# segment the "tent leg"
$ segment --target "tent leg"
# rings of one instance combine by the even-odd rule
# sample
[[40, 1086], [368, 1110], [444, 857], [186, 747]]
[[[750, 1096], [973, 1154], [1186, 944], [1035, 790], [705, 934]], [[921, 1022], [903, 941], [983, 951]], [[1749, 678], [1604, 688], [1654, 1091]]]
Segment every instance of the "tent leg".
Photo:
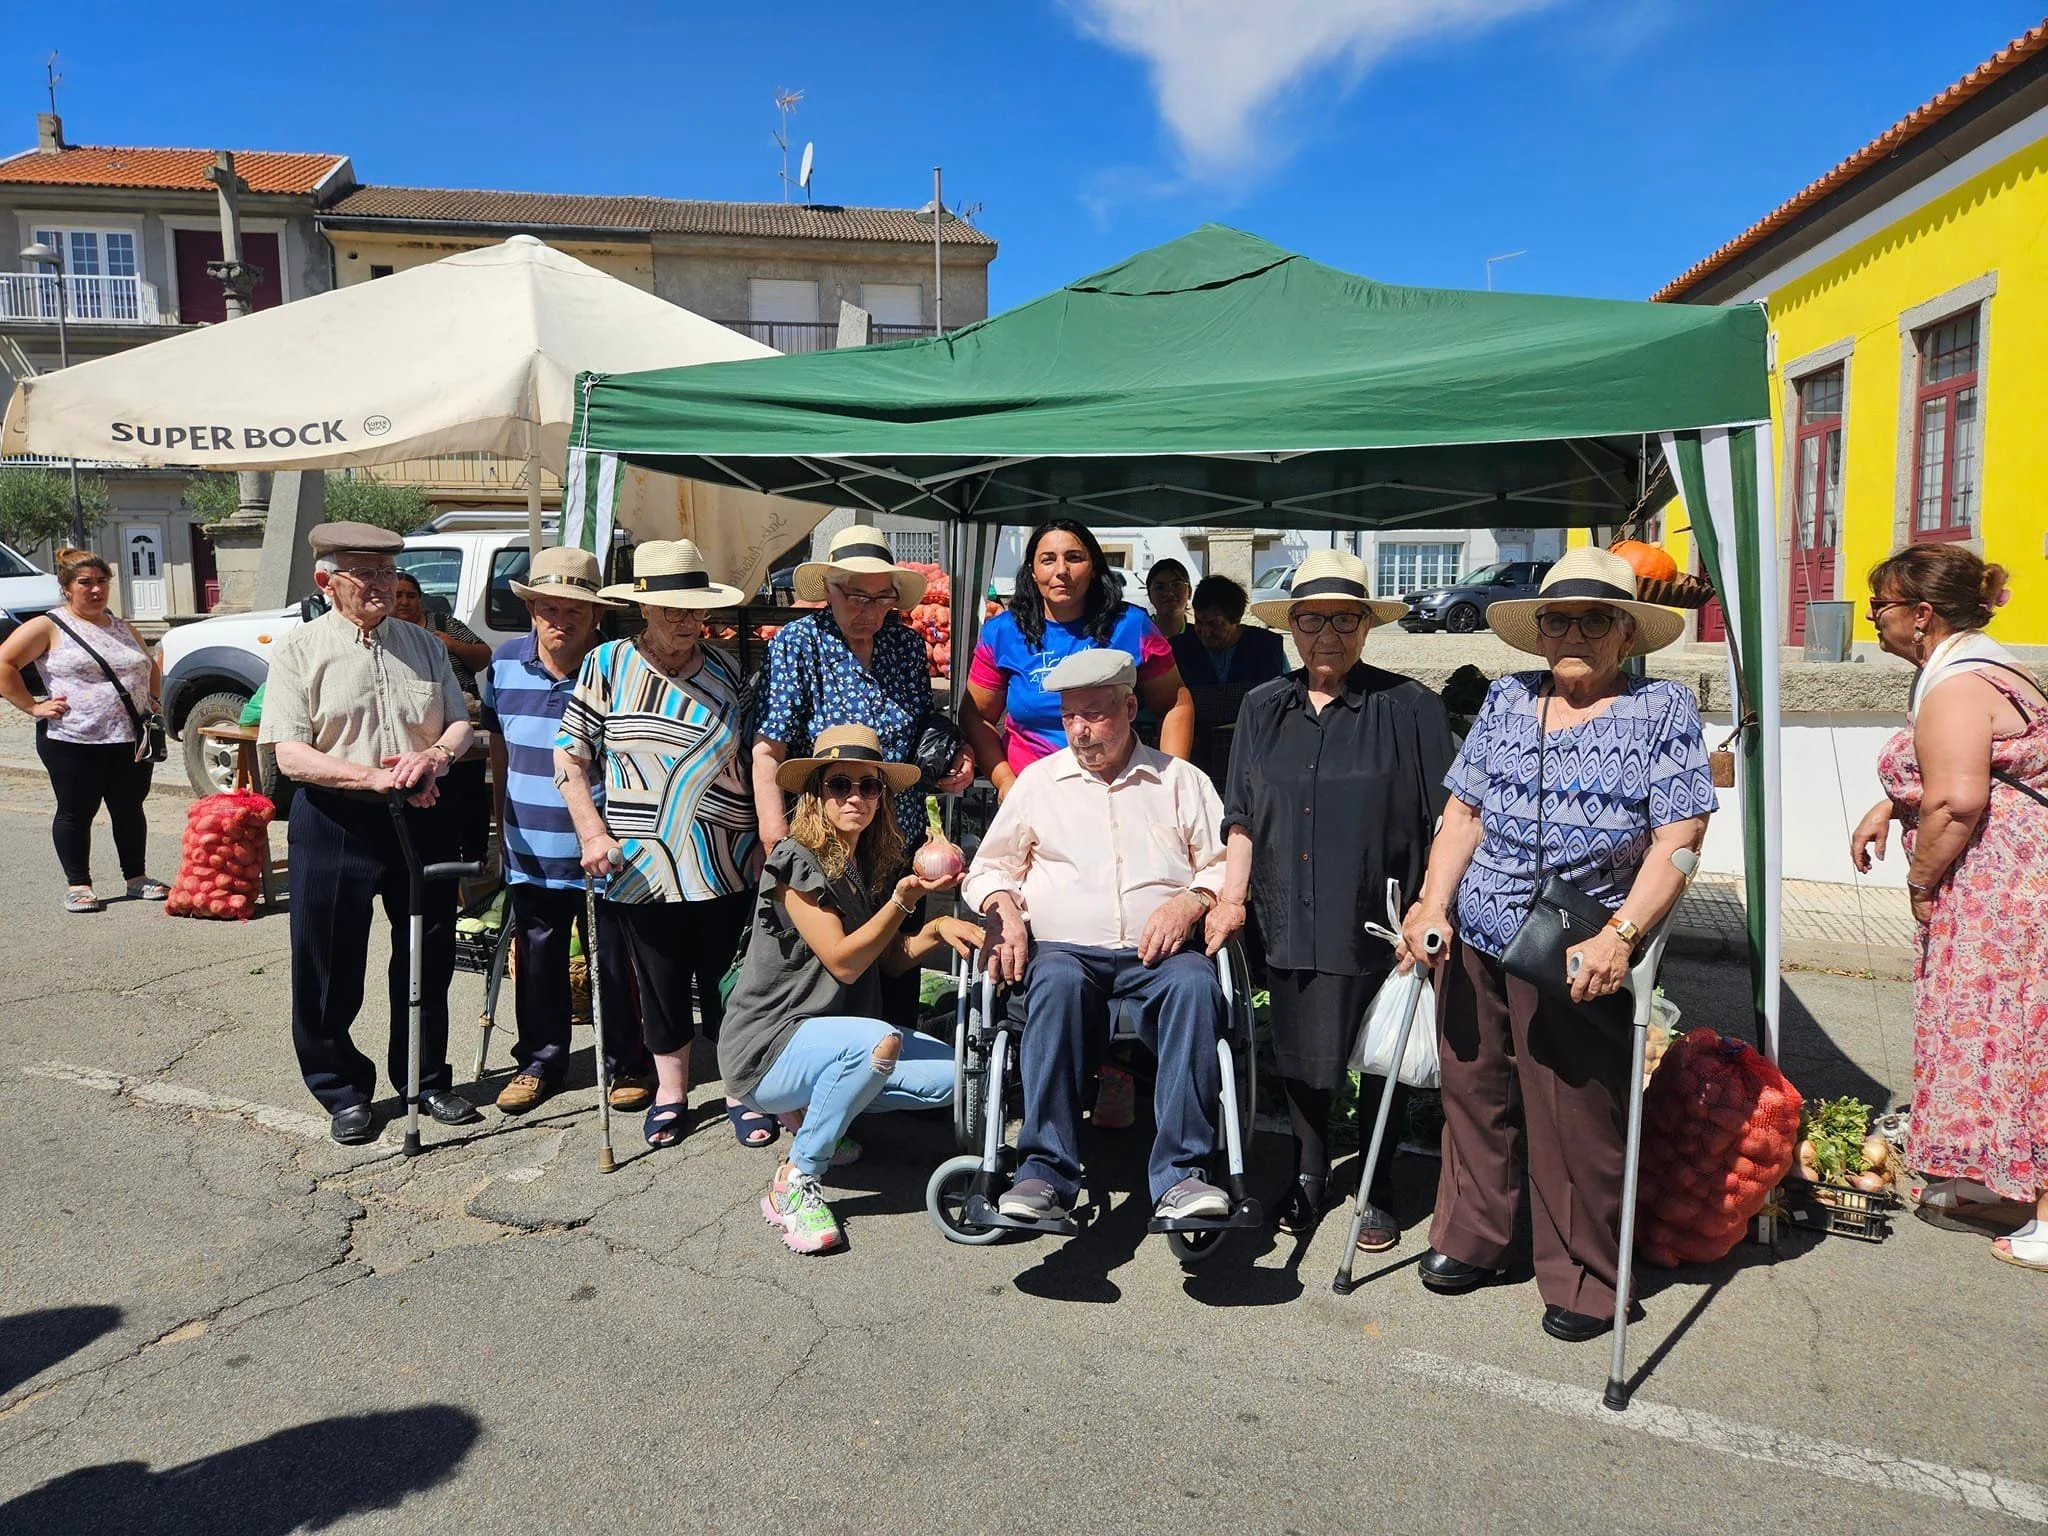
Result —
[[[535, 558], [543, 547], [543, 516], [538, 424], [529, 420], [528, 427], [529, 451], [526, 468], [529, 559]], [[598, 554], [601, 572], [605, 571], [606, 551], [600, 550]]]

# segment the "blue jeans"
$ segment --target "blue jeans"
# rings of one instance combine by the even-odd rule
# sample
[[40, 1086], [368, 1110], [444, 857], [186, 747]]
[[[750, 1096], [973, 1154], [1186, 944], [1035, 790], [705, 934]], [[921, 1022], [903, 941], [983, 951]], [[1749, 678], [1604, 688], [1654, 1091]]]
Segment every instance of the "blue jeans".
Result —
[[[813, 1016], [799, 1027], [745, 1102], [754, 1110], [775, 1115], [803, 1109], [804, 1121], [794, 1140], [789, 1160], [798, 1170], [815, 1177], [824, 1174], [837, 1142], [861, 1112], [944, 1107], [951, 1102], [953, 1090], [953, 1048], [938, 1039], [896, 1029], [881, 1020], [847, 1016]], [[898, 1059], [891, 1066], [878, 1066], [873, 1053], [890, 1038], [901, 1041]]]
[[1156, 1132], [1147, 1172], [1154, 1201], [1187, 1176], [1202, 1177], [1216, 1150], [1216, 1114], [1222, 1086], [1216, 1046], [1226, 1016], [1215, 961], [1196, 950], [1184, 950], [1153, 967], [1143, 966], [1135, 953], [1042, 942], [1034, 947], [1026, 978], [1026, 1024], [1019, 1049], [1025, 1108], [1017, 1179], [1043, 1178], [1069, 1203], [1078, 1196], [1082, 1169], [1077, 1148], [1081, 1099], [1090, 1058], [1100, 1053], [1109, 1037], [1111, 1000], [1128, 1001], [1137, 1012], [1139, 1038], [1154, 1051], [1159, 1062], [1154, 1097]]

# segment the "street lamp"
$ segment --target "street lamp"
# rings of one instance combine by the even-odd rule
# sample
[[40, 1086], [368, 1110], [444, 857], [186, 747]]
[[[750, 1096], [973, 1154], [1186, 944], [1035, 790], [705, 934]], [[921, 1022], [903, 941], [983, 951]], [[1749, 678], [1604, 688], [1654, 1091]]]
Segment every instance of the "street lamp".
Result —
[[[20, 253], [21, 258], [32, 267], [53, 268], [57, 293], [57, 315], [60, 369], [69, 368], [67, 313], [68, 307], [61, 252], [47, 244], [39, 241], [26, 246]], [[69, 460], [74, 543], [83, 548], [86, 539], [77, 463], [74, 457]]]
[[943, 334], [943, 277], [941, 235], [943, 225], [955, 221], [955, 215], [945, 208], [942, 199], [942, 178], [941, 167], [933, 166], [933, 198], [913, 215], [916, 220], [931, 226], [933, 235], [934, 277], [934, 331]]

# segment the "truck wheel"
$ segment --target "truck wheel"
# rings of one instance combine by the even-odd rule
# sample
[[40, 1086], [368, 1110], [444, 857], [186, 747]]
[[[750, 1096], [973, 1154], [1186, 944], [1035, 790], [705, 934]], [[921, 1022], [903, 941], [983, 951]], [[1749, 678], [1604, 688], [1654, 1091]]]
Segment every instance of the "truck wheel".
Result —
[[1460, 603], [1450, 609], [1445, 616], [1444, 624], [1447, 631], [1457, 634], [1473, 633], [1482, 626], [1478, 609], [1469, 603]]
[[234, 724], [247, 704], [250, 695], [222, 690], [202, 697], [188, 712], [181, 728], [182, 754], [189, 782], [195, 794], [203, 796], [228, 791], [233, 785], [237, 753], [235, 745], [207, 739], [199, 734], [202, 727]]

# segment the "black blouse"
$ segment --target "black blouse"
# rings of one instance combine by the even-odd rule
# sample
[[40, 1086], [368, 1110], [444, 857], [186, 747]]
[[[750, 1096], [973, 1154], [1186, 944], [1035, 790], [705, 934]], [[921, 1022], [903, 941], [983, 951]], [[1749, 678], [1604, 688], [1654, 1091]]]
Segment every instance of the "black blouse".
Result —
[[1241, 826], [1254, 842], [1249, 901], [1258, 919], [1271, 967], [1360, 975], [1370, 958], [1383, 962], [1386, 947], [1362, 932], [1364, 921], [1386, 923], [1386, 881], [1400, 883], [1403, 910], [1418, 894], [1435, 825], [1447, 796], [1442, 782], [1455, 754], [1447, 713], [1438, 696], [1413, 679], [1359, 663], [1347, 674], [1343, 692], [1317, 715], [1309, 708], [1305, 671], [1297, 670], [1254, 689], [1240, 707], [1225, 789], [1224, 836]]

